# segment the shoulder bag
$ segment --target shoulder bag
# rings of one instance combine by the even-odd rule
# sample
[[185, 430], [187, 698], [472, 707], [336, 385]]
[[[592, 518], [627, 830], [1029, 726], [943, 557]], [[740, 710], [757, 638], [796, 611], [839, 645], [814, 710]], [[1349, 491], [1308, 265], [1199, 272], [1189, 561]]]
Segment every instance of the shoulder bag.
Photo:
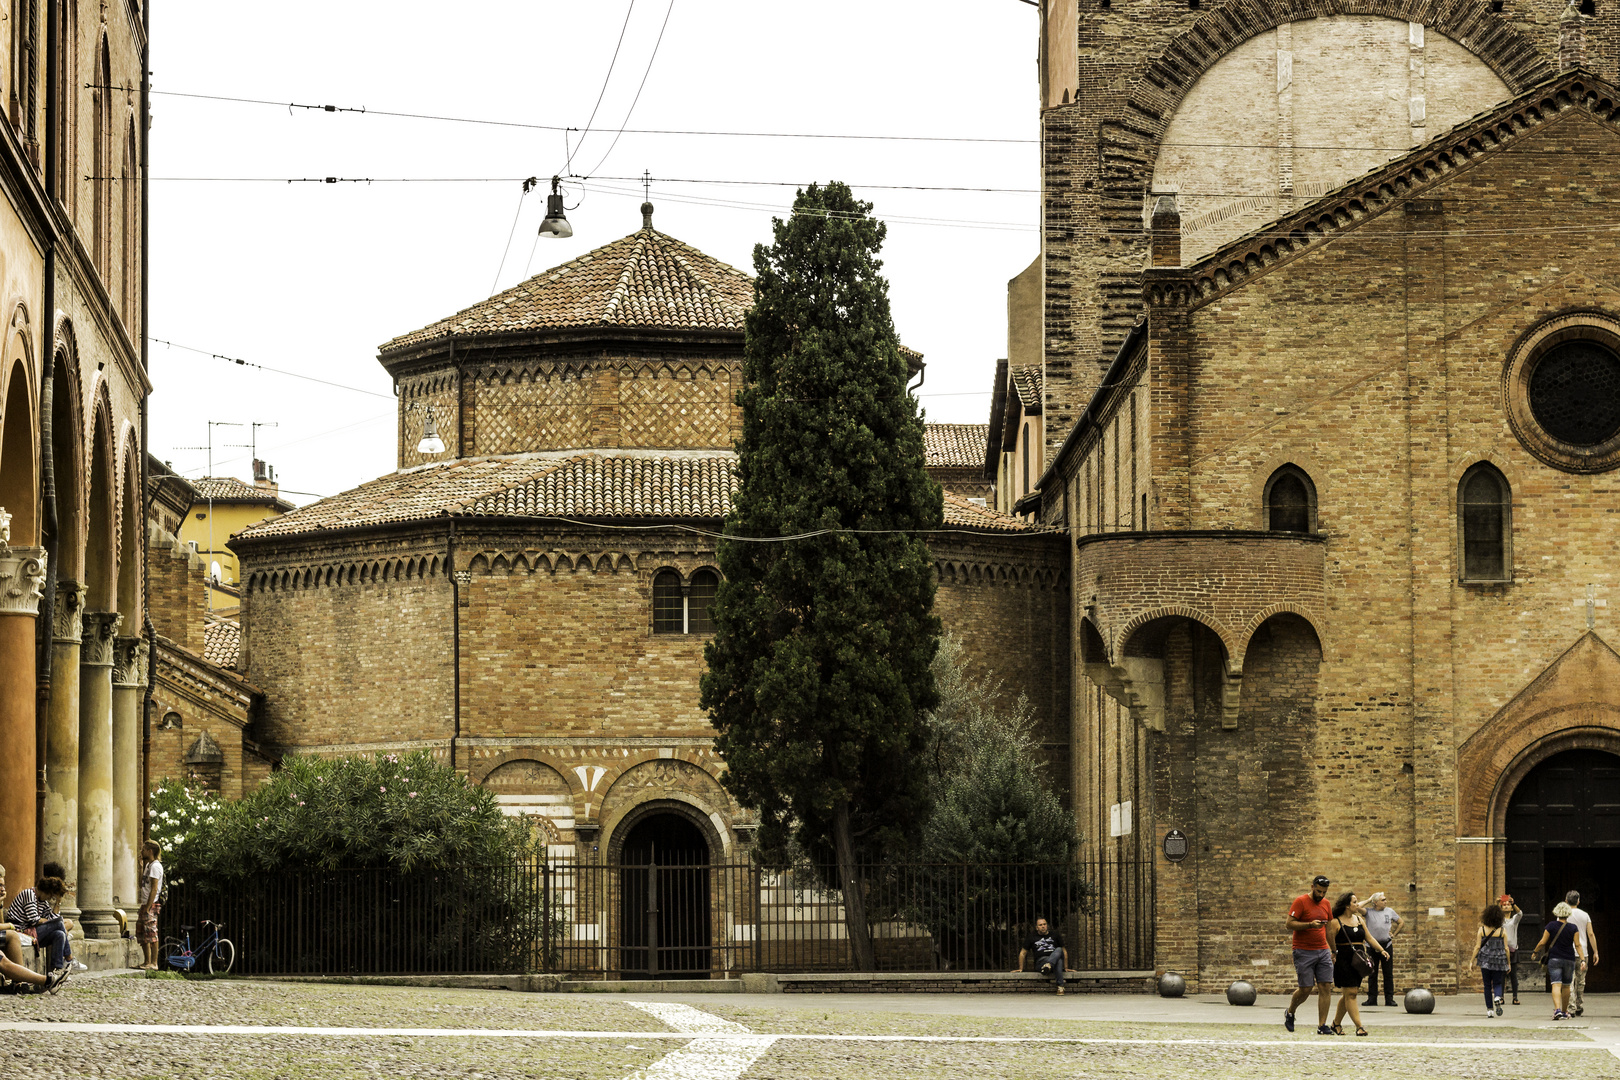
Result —
[[[1346, 944], [1350, 951], [1350, 961], [1352, 969], [1360, 976], [1364, 978], [1372, 974], [1374, 967], [1373, 963], [1367, 953], [1365, 943], [1354, 943], [1347, 940]], [[1366, 926], [1362, 922], [1358, 925]], [[1345, 935], [1348, 939], [1348, 930]]]

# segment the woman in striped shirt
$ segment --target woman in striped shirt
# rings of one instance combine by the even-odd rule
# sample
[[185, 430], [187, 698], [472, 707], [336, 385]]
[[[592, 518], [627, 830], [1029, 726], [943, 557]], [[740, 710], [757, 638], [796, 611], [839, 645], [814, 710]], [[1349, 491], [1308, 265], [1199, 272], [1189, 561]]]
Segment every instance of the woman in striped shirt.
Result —
[[[67, 976], [66, 968], [58, 969], [47, 976], [35, 972], [25, 966], [22, 962], [19, 934], [9, 922], [0, 922], [0, 937], [3, 941], [3, 952], [0, 957], [0, 992], [7, 993], [48, 991], [55, 994]], [[5, 868], [0, 865], [0, 906], [4, 905], [6, 897]]]
[[22, 889], [6, 910], [5, 919], [49, 951], [49, 970], [54, 971], [72, 962], [69, 940], [70, 922], [57, 914], [67, 892], [58, 864], [46, 864], [46, 874], [39, 879], [34, 887]]

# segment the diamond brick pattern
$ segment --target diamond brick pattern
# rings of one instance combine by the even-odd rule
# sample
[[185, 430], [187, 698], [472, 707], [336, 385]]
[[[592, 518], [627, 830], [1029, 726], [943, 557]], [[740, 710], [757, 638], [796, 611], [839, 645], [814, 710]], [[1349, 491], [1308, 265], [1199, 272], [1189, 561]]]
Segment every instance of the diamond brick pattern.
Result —
[[590, 383], [577, 375], [558, 377], [481, 386], [476, 389], [477, 426], [475, 452], [482, 455], [495, 455], [544, 449], [585, 447], [591, 443]]
[[717, 378], [702, 372], [692, 378], [674, 378], [663, 372], [625, 380], [620, 386], [622, 441], [624, 446], [656, 448], [689, 447], [729, 448], [732, 441], [731, 418], [732, 394], [729, 376], [722, 371]]

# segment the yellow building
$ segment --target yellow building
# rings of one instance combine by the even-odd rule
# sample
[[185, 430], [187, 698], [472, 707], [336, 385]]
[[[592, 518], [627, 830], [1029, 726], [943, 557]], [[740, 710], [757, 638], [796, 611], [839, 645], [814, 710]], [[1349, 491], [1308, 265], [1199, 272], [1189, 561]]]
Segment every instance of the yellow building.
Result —
[[257, 480], [252, 485], [231, 477], [212, 477], [189, 481], [196, 494], [180, 532], [180, 539], [194, 548], [207, 569], [210, 585], [208, 611], [222, 613], [239, 608], [239, 570], [236, 556], [225, 546], [232, 535], [251, 525], [296, 509], [294, 505], [280, 498], [277, 484], [271, 480]]

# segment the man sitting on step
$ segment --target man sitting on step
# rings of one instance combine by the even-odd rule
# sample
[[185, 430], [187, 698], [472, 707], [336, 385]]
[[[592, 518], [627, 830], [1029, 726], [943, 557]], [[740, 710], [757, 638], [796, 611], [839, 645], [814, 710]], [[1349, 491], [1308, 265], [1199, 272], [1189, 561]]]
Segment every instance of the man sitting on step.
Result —
[[1017, 971], [1022, 972], [1027, 955], [1034, 954], [1036, 967], [1039, 972], [1056, 980], [1057, 994], [1062, 995], [1064, 991], [1066, 960], [1066, 951], [1061, 934], [1050, 929], [1047, 919], [1043, 917], [1036, 920], [1034, 933], [1027, 939], [1019, 955]]

